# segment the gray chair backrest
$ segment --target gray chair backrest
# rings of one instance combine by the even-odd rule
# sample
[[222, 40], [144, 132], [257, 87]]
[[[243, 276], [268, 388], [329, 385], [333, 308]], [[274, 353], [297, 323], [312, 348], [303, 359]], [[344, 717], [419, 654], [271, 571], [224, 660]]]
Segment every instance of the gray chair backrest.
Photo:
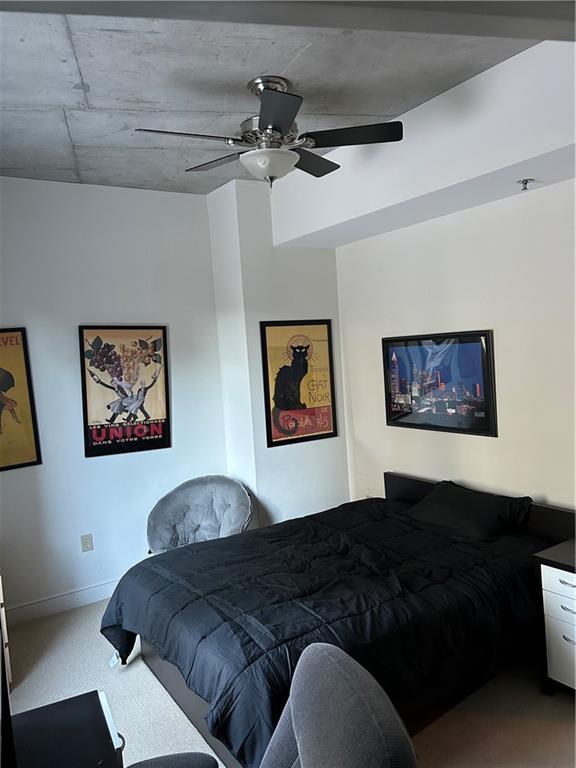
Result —
[[147, 529], [149, 549], [155, 554], [180, 546], [194, 542], [223, 537], [244, 531], [249, 525], [252, 514], [251, 497], [241, 483], [221, 475], [213, 475], [192, 479], [182, 484], [160, 499], [149, 515]]
[[304, 650], [295, 669], [288, 701], [259, 768], [416, 768], [416, 760], [410, 737], [388, 696], [370, 674], [339, 647], [317, 642]]

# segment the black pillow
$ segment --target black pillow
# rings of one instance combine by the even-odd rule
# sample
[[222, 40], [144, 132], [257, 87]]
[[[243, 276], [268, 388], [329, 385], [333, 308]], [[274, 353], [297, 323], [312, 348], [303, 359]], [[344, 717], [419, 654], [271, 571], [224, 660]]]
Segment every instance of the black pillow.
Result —
[[448, 528], [462, 535], [482, 540], [492, 539], [521, 527], [527, 518], [532, 501], [530, 497], [513, 498], [494, 494], [470, 490], [450, 481], [444, 481], [439, 483], [419, 502], [406, 513], [416, 520]]

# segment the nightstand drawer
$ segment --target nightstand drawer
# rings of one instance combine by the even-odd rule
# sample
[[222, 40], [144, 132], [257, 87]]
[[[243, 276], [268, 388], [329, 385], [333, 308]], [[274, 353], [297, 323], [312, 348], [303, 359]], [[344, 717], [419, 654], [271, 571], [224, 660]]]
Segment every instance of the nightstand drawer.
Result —
[[546, 615], [576, 625], [576, 601], [575, 599], [544, 590], [543, 592], [544, 612]]
[[559, 594], [568, 596], [576, 599], [576, 574], [566, 571], [554, 568], [547, 565], [541, 565], [542, 577], [542, 585], [543, 589]]
[[545, 616], [548, 673], [549, 677], [557, 681], [574, 688], [576, 680], [576, 629], [571, 623]]

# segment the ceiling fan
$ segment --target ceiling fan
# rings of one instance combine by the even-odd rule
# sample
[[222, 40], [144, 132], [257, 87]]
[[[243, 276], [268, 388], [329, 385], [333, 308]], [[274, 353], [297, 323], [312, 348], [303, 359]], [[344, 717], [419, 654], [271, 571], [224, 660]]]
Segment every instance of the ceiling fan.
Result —
[[303, 133], [299, 135], [295, 120], [304, 98], [288, 92], [288, 81], [282, 77], [265, 75], [253, 79], [247, 84], [248, 89], [261, 100], [259, 115], [244, 120], [240, 125], [240, 137], [231, 137], [142, 128], [134, 129], [140, 132], [156, 133], [218, 141], [241, 150], [209, 162], [187, 168], [186, 172], [206, 171], [238, 160], [256, 178], [272, 183], [296, 168], [316, 177], [322, 177], [341, 167], [336, 163], [308, 150], [315, 149], [399, 141], [403, 138], [403, 124], [398, 121]]

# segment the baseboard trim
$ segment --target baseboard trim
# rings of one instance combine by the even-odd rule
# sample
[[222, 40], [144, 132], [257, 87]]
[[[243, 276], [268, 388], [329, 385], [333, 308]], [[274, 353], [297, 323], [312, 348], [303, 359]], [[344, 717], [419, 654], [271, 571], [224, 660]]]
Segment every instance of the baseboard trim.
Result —
[[15, 625], [93, 603], [110, 597], [119, 579], [114, 579], [93, 585], [72, 590], [14, 606], [6, 607], [8, 624]]

